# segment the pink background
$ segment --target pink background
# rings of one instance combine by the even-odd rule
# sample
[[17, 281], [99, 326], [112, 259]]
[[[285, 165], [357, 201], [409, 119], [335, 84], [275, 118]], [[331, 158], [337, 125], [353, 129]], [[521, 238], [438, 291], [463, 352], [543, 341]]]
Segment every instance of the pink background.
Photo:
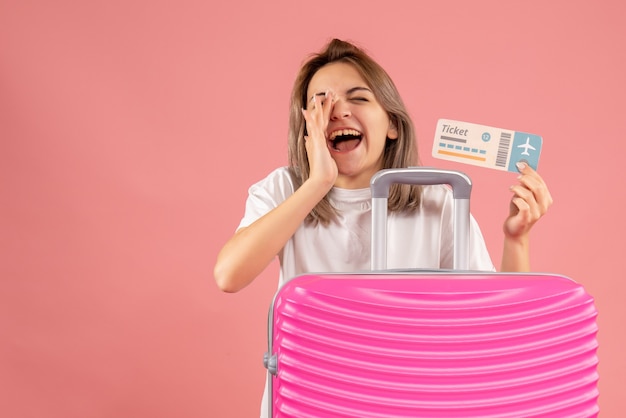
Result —
[[264, 376], [263, 362], [267, 310], [277, 282], [275, 264], [239, 294], [220, 294], [211, 275], [217, 252], [238, 225], [249, 185], [285, 162], [288, 101], [291, 85], [301, 61], [332, 37], [351, 39], [366, 48], [393, 76], [416, 123], [423, 164], [465, 170], [475, 181], [473, 207], [495, 262], [500, 264], [501, 227], [515, 175], [434, 160], [429, 156], [436, 122], [441, 117], [536, 133], [545, 137], [540, 170], [550, 186], [556, 203], [533, 233], [533, 270], [563, 274], [581, 282], [596, 299], [599, 315], [601, 416], [616, 417], [626, 409], [626, 365], [624, 257], [626, 226], [624, 206], [626, 27], [623, 20], [626, 8], [621, 1], [376, 1], [318, 1], [230, 2], [113, 0], [107, 2], [0, 0], [0, 411], [6, 417], [252, 417], [257, 415]]

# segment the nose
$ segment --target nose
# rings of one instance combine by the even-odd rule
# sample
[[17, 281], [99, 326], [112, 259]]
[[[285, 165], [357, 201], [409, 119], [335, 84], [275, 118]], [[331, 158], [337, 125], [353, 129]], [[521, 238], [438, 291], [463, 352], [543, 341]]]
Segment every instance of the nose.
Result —
[[332, 120], [338, 120], [346, 118], [350, 116], [351, 112], [348, 104], [343, 97], [337, 97], [331, 111], [330, 118]]

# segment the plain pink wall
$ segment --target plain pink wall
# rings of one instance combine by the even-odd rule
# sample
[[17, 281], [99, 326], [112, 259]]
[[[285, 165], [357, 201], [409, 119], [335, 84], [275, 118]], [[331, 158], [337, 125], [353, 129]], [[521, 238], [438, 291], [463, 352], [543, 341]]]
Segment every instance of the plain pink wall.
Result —
[[429, 156], [436, 120], [442, 117], [537, 133], [545, 138], [540, 169], [555, 198], [555, 205], [534, 231], [532, 253], [534, 270], [564, 274], [582, 283], [596, 299], [599, 312], [601, 416], [616, 417], [626, 409], [626, 364], [624, 258], [624, 196], [626, 33], [623, 18], [626, 9], [620, 1], [394, 1], [374, 2], [321, 0], [310, 3], [289, 0], [228, 2], [120, 0], [103, 2], [0, 1], [0, 415], [17, 418], [26, 417], [255, 417], [265, 374], [262, 366], [267, 310], [277, 282], [275, 263], [245, 291], [232, 295], [218, 292], [211, 273], [217, 252], [239, 223], [248, 186], [286, 161], [287, 110], [291, 84], [300, 63], [333, 36], [354, 40], [372, 53], [394, 78], [415, 120], [424, 164], [465, 170], [475, 181], [472, 211], [480, 223], [496, 264], [500, 258], [501, 228], [514, 175], [434, 160]]

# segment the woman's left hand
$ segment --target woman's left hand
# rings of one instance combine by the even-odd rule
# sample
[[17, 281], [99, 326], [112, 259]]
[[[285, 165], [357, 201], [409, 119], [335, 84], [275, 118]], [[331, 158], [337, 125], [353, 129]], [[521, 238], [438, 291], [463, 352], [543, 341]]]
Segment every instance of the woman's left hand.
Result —
[[532, 227], [547, 211], [553, 201], [547, 186], [539, 174], [527, 164], [523, 163], [518, 163], [518, 168], [521, 174], [518, 178], [519, 184], [511, 186], [511, 190], [514, 194], [510, 203], [510, 212], [503, 226], [504, 233], [506, 238], [517, 240], [526, 238]]

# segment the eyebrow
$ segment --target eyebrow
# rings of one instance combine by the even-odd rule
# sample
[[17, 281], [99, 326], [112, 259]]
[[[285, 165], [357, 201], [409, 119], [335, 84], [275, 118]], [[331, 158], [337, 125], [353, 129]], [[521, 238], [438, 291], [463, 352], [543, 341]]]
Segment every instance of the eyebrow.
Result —
[[366, 91], [373, 94], [372, 90], [366, 87], [354, 87], [350, 89], [345, 93], [350, 94], [359, 91]]

